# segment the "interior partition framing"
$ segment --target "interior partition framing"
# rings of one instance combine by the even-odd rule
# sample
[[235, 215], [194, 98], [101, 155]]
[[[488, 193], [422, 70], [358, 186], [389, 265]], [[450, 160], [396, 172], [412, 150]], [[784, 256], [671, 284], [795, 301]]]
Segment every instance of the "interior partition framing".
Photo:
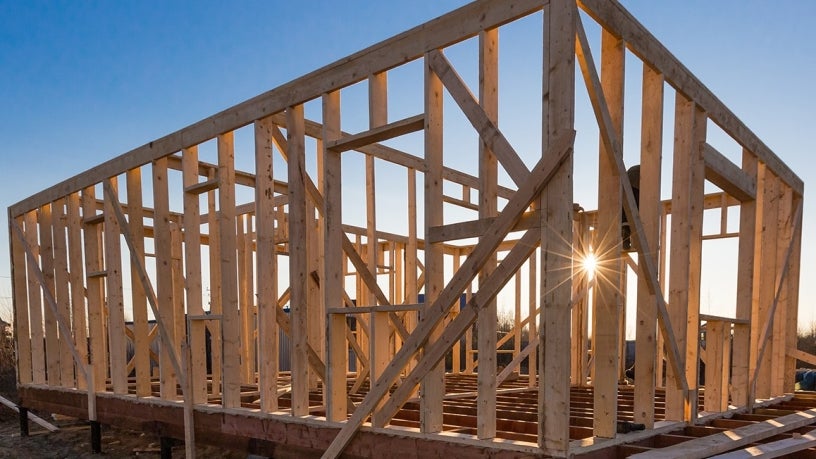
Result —
[[[427, 452], [465, 444], [476, 454], [568, 456], [598, 439], [614, 438], [621, 417], [652, 427], [665, 420], [686, 423], [790, 392], [796, 331], [803, 181], [615, 0], [479, 0], [102, 164], [9, 207], [18, 377], [23, 405], [124, 423], [112, 407], [156, 405], [163, 414], [185, 399], [183, 438], [226, 442], [239, 448], [242, 434], [298, 453], [372, 455], [371, 439], [385, 434], [421, 443]], [[530, 44], [541, 57], [540, 79], [525, 98], [540, 103], [540, 136], [533, 155], [509, 134], [502, 118], [502, 31], [522, 21], [535, 22], [541, 40]], [[709, 240], [735, 239], [738, 247], [734, 317], [700, 314], [701, 271]], [[624, 151], [624, 84], [628, 77], [640, 85], [639, 183], [629, 182]], [[597, 207], [575, 204], [577, 159], [587, 139], [598, 147], [597, 180]], [[619, 411], [625, 360], [623, 316], [629, 307], [637, 313], [635, 378], [631, 415]], [[394, 94], [413, 90], [422, 99], [421, 110], [392, 120]], [[478, 149], [452, 151], [455, 118], [463, 119]], [[511, 294], [515, 303], [510, 331], [498, 326], [497, 299]], [[737, 147], [738, 165], [709, 138], [714, 125]], [[248, 415], [248, 434], [211, 421], [219, 411], [236, 421]], [[576, 131], [575, 111], [592, 111], [598, 130]], [[368, 127], [343, 130], [352, 111], [368, 112]], [[506, 403], [507, 394], [531, 399], [533, 413]], [[621, 218], [631, 227], [632, 251], [622, 250]], [[475, 78], [461, 58], [460, 46], [472, 46]], [[470, 171], [452, 166], [464, 154], [479, 166]], [[589, 107], [578, 107], [576, 91], [587, 91]], [[705, 385], [697, 375], [701, 357], [707, 363]], [[634, 286], [636, 297], [626, 301], [627, 283]], [[375, 454], [419, 453], [395, 449]], [[739, 214], [738, 229], [727, 218]], [[659, 180], [670, 169], [670, 184]]]

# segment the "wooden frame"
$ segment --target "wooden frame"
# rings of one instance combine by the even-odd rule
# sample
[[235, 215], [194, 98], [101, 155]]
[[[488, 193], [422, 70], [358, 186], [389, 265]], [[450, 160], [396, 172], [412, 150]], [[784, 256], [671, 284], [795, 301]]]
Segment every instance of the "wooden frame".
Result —
[[[636, 362], [632, 420], [661, 433], [667, 419], [691, 425], [791, 390], [800, 260], [802, 181], [615, 0], [480, 0], [116, 158], [9, 207], [17, 353], [23, 405], [77, 413], [77, 403], [87, 403], [89, 418], [96, 419], [96, 397], [101, 397], [105, 419], [126, 420], [105, 410], [130, 403], [170, 414], [182, 396], [184, 419], [176, 435], [187, 440], [189, 453], [196, 434], [236, 442], [242, 436], [296, 448], [306, 447], [286, 438], [268, 439], [268, 432], [294, 430], [325, 457], [383, 453], [365, 446], [379, 438], [413, 439], [443, 455], [464, 444], [476, 454], [567, 456], [617, 437], [621, 401], [630, 391], [618, 383], [622, 375], [623, 310], [637, 307]], [[533, 14], [541, 23], [542, 79], [529, 96], [541, 104], [540, 153], [524, 158], [499, 125], [502, 30]], [[700, 316], [700, 274], [708, 240], [737, 237], [739, 242], [736, 318]], [[597, 210], [574, 203], [575, 131], [577, 63], [599, 128]], [[629, 183], [623, 150], [624, 86], [629, 77], [641, 81], [640, 184]], [[388, 73], [412, 60], [422, 63], [422, 113], [389, 121], [389, 93], [402, 90]], [[478, 164], [473, 175], [451, 167], [449, 111], [460, 111], [478, 142], [478, 150], [457, 153]], [[356, 84], [367, 85], [368, 128], [358, 133], [341, 130], [342, 92]], [[478, 88], [471, 88], [446, 55], [448, 47], [472, 39], [478, 54]], [[711, 120], [743, 150], [739, 166], [707, 142], [706, 126]], [[405, 228], [386, 231], [385, 193], [398, 190], [404, 198]], [[510, 331], [498, 337], [498, 299], [512, 278], [515, 303]], [[621, 216], [626, 217], [637, 256], [621, 253]], [[708, 209], [720, 209], [719, 233], [703, 234]], [[674, 126], [664, 134], [664, 100], [673, 100]], [[419, 144], [401, 151], [382, 142], [421, 137]], [[579, 264], [590, 255], [598, 257], [599, 270], [593, 278]], [[586, 28], [601, 32], [600, 56], [594, 56]], [[86, 393], [88, 402], [56, 398], [75, 388]], [[700, 356], [705, 354], [707, 383], [699, 388], [697, 373]], [[739, 206], [739, 232], [729, 230], [728, 211]], [[363, 159], [359, 179], [343, 162], [354, 157]], [[253, 143], [248, 153], [234, 140], [248, 130]], [[305, 118], [308, 103], [323, 104], [317, 120]], [[671, 161], [664, 161], [663, 138], [674, 138]], [[633, 55], [643, 66], [629, 73], [623, 64]], [[125, 270], [130, 272], [132, 295], [123, 295]], [[622, 293], [628, 282], [638, 293], [631, 302]], [[211, 423], [214, 412], [230, 417], [230, 423]], [[699, 391], [705, 392], [705, 414], [698, 414]], [[351, 203], [344, 193], [359, 193], [365, 200]], [[153, 180], [147, 192], [142, 191], [142, 173]], [[350, 224], [358, 206], [363, 227]], [[658, 180], [670, 164], [671, 184]], [[240, 433], [241, 417], [256, 430]], [[722, 191], [705, 195], [706, 180]], [[699, 337], [702, 322], [708, 337], [704, 349]], [[215, 146], [215, 163], [202, 160]], [[383, 178], [384, 170], [396, 170], [398, 178]], [[654, 408], [664, 393], [666, 410]], [[500, 185], [501, 168], [511, 184]], [[271, 427], [260, 433], [255, 420]], [[125, 177], [126, 194], [116, 186]]]

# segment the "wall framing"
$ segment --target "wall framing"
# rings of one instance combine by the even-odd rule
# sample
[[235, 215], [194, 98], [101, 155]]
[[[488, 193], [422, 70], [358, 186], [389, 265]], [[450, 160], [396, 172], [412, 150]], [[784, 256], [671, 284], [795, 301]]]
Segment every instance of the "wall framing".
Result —
[[[22, 405], [133, 426], [136, 420], [115, 412], [125, 406], [156, 415], [152, 422], [167, 424], [164, 435], [218, 442], [246, 450], [253, 438], [301, 454], [400, 455], [420, 444], [413, 454], [465, 445], [476, 456], [525, 454], [561, 457], [579, 453], [587, 439], [615, 439], [621, 417], [622, 331], [619, 318], [627, 303], [622, 287], [632, 275], [637, 289], [637, 362], [630, 417], [651, 429], [663, 421], [697, 424], [703, 416], [744, 408], [791, 391], [798, 298], [803, 182], [615, 0], [480, 0], [91, 169], [9, 207], [18, 373]], [[529, 167], [499, 126], [499, 45], [502, 28], [532, 14], [542, 19], [542, 82], [533, 97], [542, 100], [541, 153]], [[738, 292], [735, 318], [700, 315], [700, 272], [705, 240], [737, 237], [739, 247]], [[598, 210], [573, 205], [575, 138], [576, 72], [579, 68], [599, 127]], [[638, 206], [623, 156], [625, 58], [629, 52], [642, 62], [642, 128], [639, 153], [643, 172]], [[382, 231], [377, 215], [378, 167], [386, 163], [406, 176], [407, 227], [399, 233]], [[397, 120], [388, 119], [389, 92], [401, 90], [387, 75], [412, 60], [422, 63], [423, 112]], [[460, 110], [479, 138], [475, 176], [446, 165], [447, 111]], [[342, 91], [355, 84], [367, 84], [368, 129], [352, 133], [341, 130]], [[468, 39], [477, 41], [479, 88], [470, 88], [444, 50]], [[497, 339], [496, 296], [515, 278], [515, 330]], [[707, 122], [712, 122], [742, 148], [742, 163], [737, 165], [707, 142]], [[343, 189], [355, 185], [364, 189], [364, 227], [348, 224]], [[343, 156], [364, 157], [363, 185], [344, 182]], [[620, 252], [621, 213], [632, 225], [635, 254]], [[422, 135], [419, 151], [397, 151], [388, 141], [406, 135]], [[605, 276], [591, 279], [581, 272], [580, 262], [592, 252]], [[720, 232], [703, 233], [708, 210], [720, 209]], [[251, 125], [251, 152], [236, 148], [236, 132]], [[601, 30], [600, 56], [593, 56], [585, 26]], [[664, 100], [673, 101], [674, 131], [663, 133]], [[456, 221], [447, 211], [452, 207], [478, 212], [472, 220]], [[510, 365], [497, 369], [497, 354], [512, 340]], [[370, 446], [384, 436], [401, 446], [387, 452]], [[670, 161], [661, 161], [663, 138], [675, 138]], [[739, 208], [739, 231], [728, 232], [727, 214]], [[699, 355], [706, 354], [706, 385], [698, 384]], [[279, 367], [283, 336], [288, 344], [288, 369]], [[319, 120], [306, 118], [306, 104], [320, 104]], [[524, 399], [536, 408], [530, 413], [507, 407]], [[660, 184], [661, 170], [672, 163], [672, 183]], [[216, 145], [212, 163], [201, 159], [207, 142]], [[168, 420], [185, 400], [183, 424]], [[123, 295], [124, 270], [130, 272], [131, 296]], [[666, 397], [665, 410], [655, 409], [656, 397]], [[500, 168], [510, 177], [507, 185], [498, 182]], [[218, 413], [230, 418], [229, 424], [213, 422]], [[211, 286], [209, 299], [202, 295], [205, 278]], [[701, 327], [712, 339], [703, 349]], [[284, 435], [297, 430], [301, 443]], [[234, 428], [245, 420], [248, 434]], [[706, 182], [719, 190], [706, 194]]]

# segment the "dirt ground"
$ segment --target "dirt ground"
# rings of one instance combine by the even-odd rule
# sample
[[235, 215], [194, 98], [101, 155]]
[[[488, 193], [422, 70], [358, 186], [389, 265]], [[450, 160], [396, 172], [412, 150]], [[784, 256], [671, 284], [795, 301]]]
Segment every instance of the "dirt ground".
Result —
[[[19, 414], [0, 404], [0, 458], [47, 458], [62, 459], [111, 457], [116, 458], [136, 457], [149, 458], [160, 458], [160, 446], [159, 439], [153, 435], [102, 425], [102, 454], [92, 454], [90, 442], [90, 428], [87, 422], [70, 419], [61, 419], [55, 420], [47, 413], [35, 413], [60, 428], [55, 432], [50, 432], [33, 422], [29, 421], [30, 437], [20, 438]], [[199, 446], [196, 452], [196, 457], [209, 458], [246, 458], [246, 454], [204, 446]], [[185, 458], [184, 444], [179, 442], [173, 449], [173, 458]], [[16, 399], [16, 394], [5, 391], [2, 396], [11, 399]]]
[[[102, 454], [92, 454], [90, 444], [90, 428], [87, 423], [70, 420], [52, 421], [61, 430], [50, 432], [30, 421], [30, 436], [21, 439], [18, 414], [3, 406], [0, 410], [0, 458], [96, 458], [101, 457], [122, 458], [129, 457], [158, 458], [160, 454], [159, 439], [152, 435], [102, 425]], [[245, 454], [203, 446], [197, 448], [197, 457], [208, 458], [214, 457], [223, 458], [246, 458]], [[173, 447], [173, 458], [185, 458], [184, 444], [180, 443]]]

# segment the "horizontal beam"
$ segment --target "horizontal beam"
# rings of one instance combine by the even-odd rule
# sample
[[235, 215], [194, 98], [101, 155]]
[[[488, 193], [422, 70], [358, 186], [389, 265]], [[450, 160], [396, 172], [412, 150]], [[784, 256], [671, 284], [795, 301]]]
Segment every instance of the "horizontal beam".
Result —
[[216, 178], [205, 181], [197, 183], [191, 186], [185, 187], [184, 192], [192, 194], [201, 194], [215, 189], [219, 187], [219, 180]]
[[326, 148], [336, 152], [342, 152], [352, 150], [379, 142], [422, 130], [424, 127], [425, 118], [424, 114], [421, 114], [381, 126], [356, 134], [348, 135], [336, 140], [326, 142]]
[[415, 311], [420, 310], [425, 304], [400, 304], [398, 305], [387, 305], [371, 306], [349, 307], [327, 308], [327, 314], [356, 314], [380, 312], [392, 312]]
[[[496, 217], [491, 217], [482, 219], [428, 228], [428, 243], [434, 243], [478, 237], [482, 235], [487, 228], [495, 221]], [[510, 231], [521, 231], [540, 226], [540, 211], [532, 211], [524, 214], [520, 220]]]
[[741, 168], [737, 166], [708, 143], [702, 144], [702, 150], [705, 167], [705, 178], [729, 194], [742, 202], [756, 200], [756, 182], [754, 178], [747, 175]]
[[719, 321], [726, 322], [734, 324], [742, 324], [746, 325], [750, 323], [750, 320], [746, 319], [729, 318], [725, 317], [718, 316], [705, 314], [700, 314], [698, 318], [702, 321]]

